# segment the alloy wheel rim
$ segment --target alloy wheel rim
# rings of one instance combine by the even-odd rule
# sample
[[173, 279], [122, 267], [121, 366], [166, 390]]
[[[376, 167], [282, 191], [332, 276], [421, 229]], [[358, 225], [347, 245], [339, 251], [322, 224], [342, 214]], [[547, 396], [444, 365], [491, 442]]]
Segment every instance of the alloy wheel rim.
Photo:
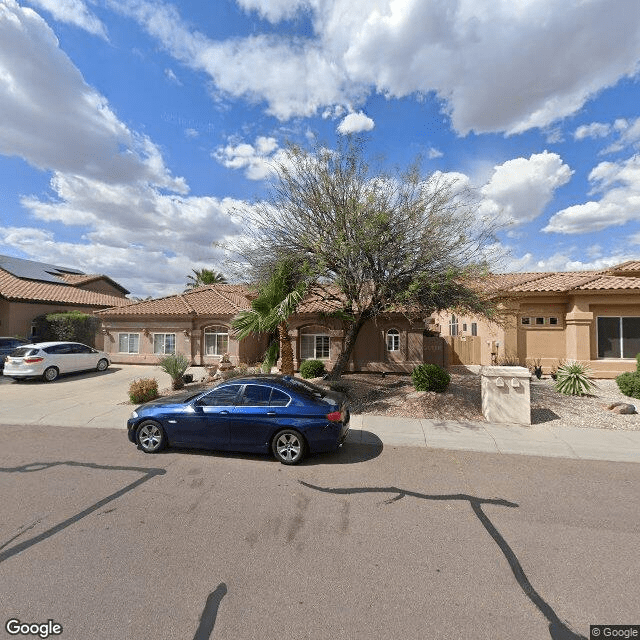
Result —
[[301, 445], [297, 437], [291, 434], [284, 434], [278, 438], [276, 448], [280, 457], [285, 460], [290, 461], [295, 460], [300, 455]]
[[148, 427], [144, 426], [141, 430], [139, 438], [141, 445], [146, 449], [151, 450], [156, 449], [160, 442], [160, 431], [158, 427]]

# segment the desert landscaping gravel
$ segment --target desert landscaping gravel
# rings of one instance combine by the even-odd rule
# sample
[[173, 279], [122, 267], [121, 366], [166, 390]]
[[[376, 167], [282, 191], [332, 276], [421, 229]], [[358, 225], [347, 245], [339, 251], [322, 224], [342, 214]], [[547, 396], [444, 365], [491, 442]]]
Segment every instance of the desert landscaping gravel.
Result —
[[[416, 392], [409, 375], [350, 374], [346, 374], [339, 383], [348, 391], [353, 414], [368, 414], [440, 420], [484, 421], [481, 405], [481, 377], [476, 374], [451, 374], [451, 384], [444, 393], [428, 392]], [[614, 413], [606, 408], [610, 404], [620, 402], [640, 406], [640, 401], [623, 395], [614, 380], [594, 380], [596, 386], [590, 395], [579, 397], [562, 395], [555, 390], [553, 380], [549, 378], [531, 380], [531, 408], [532, 424], [618, 430], [640, 430], [640, 414], [622, 415]]]

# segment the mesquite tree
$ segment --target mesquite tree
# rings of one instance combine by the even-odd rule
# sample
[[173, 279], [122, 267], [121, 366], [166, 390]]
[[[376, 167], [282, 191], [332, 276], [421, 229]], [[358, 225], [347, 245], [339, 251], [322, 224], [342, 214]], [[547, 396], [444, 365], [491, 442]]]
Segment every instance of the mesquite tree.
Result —
[[303, 261], [314, 274], [319, 287], [340, 302], [345, 332], [344, 346], [329, 377], [338, 378], [346, 369], [360, 330], [365, 323], [381, 313], [395, 311], [423, 318], [435, 311], [450, 309], [491, 316], [494, 305], [477, 283], [488, 271], [487, 257], [495, 240], [495, 224], [480, 216], [473, 194], [442, 172], [423, 178], [416, 163], [403, 173], [373, 175], [363, 156], [362, 141], [349, 137], [335, 150], [319, 148], [311, 153], [297, 146], [288, 146], [285, 159], [275, 165], [268, 198], [258, 203], [244, 214], [248, 236], [236, 249], [248, 266], [252, 280], [266, 281], [278, 260], [287, 259]]

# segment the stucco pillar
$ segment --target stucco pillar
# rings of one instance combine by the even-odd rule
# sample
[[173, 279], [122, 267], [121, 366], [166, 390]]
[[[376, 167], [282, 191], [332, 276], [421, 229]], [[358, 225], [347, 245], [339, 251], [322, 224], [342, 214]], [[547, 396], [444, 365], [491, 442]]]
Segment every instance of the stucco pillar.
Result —
[[585, 301], [575, 301], [570, 312], [566, 314], [565, 320], [566, 328], [566, 355], [567, 359], [584, 361], [588, 361], [592, 359], [591, 352], [591, 344], [590, 337], [594, 319], [593, 312], [589, 311], [589, 304]]
[[503, 317], [503, 327], [504, 343], [499, 351], [499, 358], [502, 356], [520, 356], [519, 352], [518, 337], [518, 313], [520, 306], [519, 302], [515, 301], [508, 301], [500, 305], [500, 313]]
[[[293, 354], [293, 358], [294, 370], [299, 370], [301, 364], [300, 359], [299, 348], [300, 342], [299, 338], [300, 334], [299, 328], [289, 328], [288, 332], [291, 339], [291, 343]], [[280, 362], [280, 359], [277, 361]]]

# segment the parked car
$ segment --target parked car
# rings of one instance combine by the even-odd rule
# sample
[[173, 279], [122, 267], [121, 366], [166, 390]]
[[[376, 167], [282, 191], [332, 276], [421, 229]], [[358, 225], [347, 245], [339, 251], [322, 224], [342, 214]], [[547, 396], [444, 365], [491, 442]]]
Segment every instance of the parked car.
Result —
[[109, 366], [110, 362], [106, 354], [91, 347], [80, 343], [70, 342], [44, 342], [16, 347], [5, 359], [3, 375], [18, 379], [41, 377], [48, 382], [56, 380], [60, 374], [94, 369], [98, 371], [104, 371]]
[[5, 357], [12, 351], [17, 347], [29, 343], [25, 339], [13, 337], [0, 337], [0, 370], [2, 370], [4, 366]]
[[316, 453], [334, 450], [344, 442], [349, 429], [350, 412], [344, 394], [333, 392], [289, 376], [260, 375], [232, 379], [198, 394], [166, 397], [142, 405], [135, 410], [127, 423], [128, 439], [146, 453], [156, 453], [168, 445], [216, 450], [273, 454], [281, 463], [291, 465], [300, 462], [306, 453]]

